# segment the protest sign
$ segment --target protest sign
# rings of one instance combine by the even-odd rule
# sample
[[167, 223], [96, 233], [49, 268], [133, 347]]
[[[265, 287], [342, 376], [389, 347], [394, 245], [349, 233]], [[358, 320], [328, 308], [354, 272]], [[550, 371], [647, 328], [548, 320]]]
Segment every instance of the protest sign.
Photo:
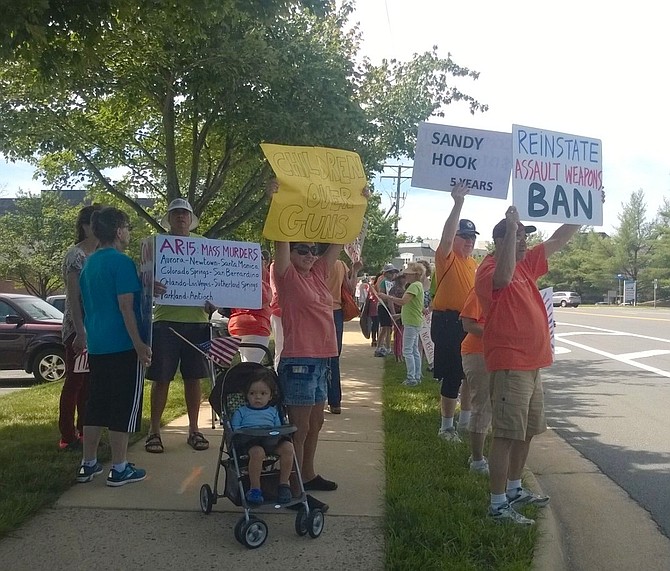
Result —
[[353, 263], [361, 261], [362, 250], [368, 227], [368, 223], [366, 219], [364, 219], [362, 228], [357, 238], [351, 243], [345, 245], [344, 250], [347, 255]]
[[261, 144], [262, 149], [273, 169], [279, 185], [279, 190], [273, 197], [263, 232], [267, 239], [279, 241], [294, 241], [345, 244], [354, 241], [360, 232], [368, 200], [361, 194], [368, 182], [360, 158], [356, 153], [337, 149]]
[[602, 192], [602, 144], [600, 140], [517, 125], [513, 125], [512, 142], [513, 203], [516, 207], [522, 220], [552, 222], [599, 226], [603, 224]]
[[454, 185], [462, 180], [470, 190], [470, 194], [502, 199], [507, 198], [511, 166], [511, 134], [473, 129], [424, 122], [419, 124], [413, 169], [412, 186], [436, 190], [450, 191]]
[[553, 287], [541, 289], [540, 294], [544, 303], [547, 314], [549, 332], [552, 355], [555, 355], [555, 323], [553, 301]]
[[152, 339], [152, 321], [154, 285], [155, 278], [154, 269], [155, 237], [151, 236], [142, 240], [141, 244], [140, 259], [140, 279], [142, 286], [140, 305], [140, 315], [141, 321], [138, 325], [142, 339], [149, 345], [151, 345]]
[[262, 259], [260, 245], [255, 243], [239, 242], [167, 235], [159, 235], [154, 237], [155, 280], [166, 286], [167, 290], [162, 296], [155, 298], [156, 303], [163, 305], [182, 306], [203, 306], [207, 299], [218, 307], [228, 307], [258, 309], [262, 304], [261, 284], [262, 276]]
[[431, 337], [431, 330], [432, 312], [427, 315], [424, 318], [420, 329], [419, 336], [426, 358], [430, 367], [432, 367], [434, 363], [434, 344]]

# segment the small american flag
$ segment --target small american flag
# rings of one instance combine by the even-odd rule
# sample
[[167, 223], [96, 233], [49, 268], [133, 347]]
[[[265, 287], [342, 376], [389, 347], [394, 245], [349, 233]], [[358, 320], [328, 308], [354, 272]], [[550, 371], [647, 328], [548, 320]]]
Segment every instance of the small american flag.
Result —
[[226, 366], [230, 364], [238, 351], [241, 340], [239, 337], [228, 336], [224, 337], [216, 337], [197, 346], [204, 352], [215, 362], [220, 366]]
[[77, 355], [74, 362], [73, 373], [89, 373], [90, 371], [89, 367], [88, 354], [87, 350], [84, 350], [81, 354]]

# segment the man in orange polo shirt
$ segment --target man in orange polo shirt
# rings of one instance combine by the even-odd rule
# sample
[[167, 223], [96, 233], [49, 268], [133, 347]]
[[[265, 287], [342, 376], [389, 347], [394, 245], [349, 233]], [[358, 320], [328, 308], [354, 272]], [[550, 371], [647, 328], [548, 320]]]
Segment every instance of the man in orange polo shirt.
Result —
[[548, 271], [547, 258], [564, 247], [580, 226], [564, 224], [547, 241], [527, 251], [526, 236], [537, 229], [533, 226], [525, 226], [520, 223], [517, 208], [510, 206], [504, 218], [493, 229], [495, 252], [484, 259], [476, 273], [475, 289], [485, 316], [483, 343], [486, 368], [490, 371], [493, 437], [489, 458], [491, 503], [488, 515], [496, 521], [509, 521], [530, 526], [534, 521], [516, 512], [514, 508], [527, 504], [546, 506], [550, 497], [537, 495], [522, 487], [521, 478], [532, 438], [546, 430], [540, 369], [551, 364], [553, 360], [550, 344], [546, 310], [535, 281]]
[[445, 223], [441, 239], [436, 252], [436, 267], [433, 279], [436, 285], [432, 304], [431, 337], [435, 346], [433, 377], [441, 382], [441, 426], [438, 433], [439, 437], [449, 442], [461, 442], [460, 438], [454, 426], [454, 416], [461, 382], [464, 377], [461, 358], [461, 344], [465, 336], [460, 319], [460, 312], [467, 296], [473, 287], [477, 264], [471, 254], [478, 234], [472, 221], [464, 219], [459, 220], [465, 196], [470, 190], [462, 182], [454, 186], [451, 194], [455, 204]]

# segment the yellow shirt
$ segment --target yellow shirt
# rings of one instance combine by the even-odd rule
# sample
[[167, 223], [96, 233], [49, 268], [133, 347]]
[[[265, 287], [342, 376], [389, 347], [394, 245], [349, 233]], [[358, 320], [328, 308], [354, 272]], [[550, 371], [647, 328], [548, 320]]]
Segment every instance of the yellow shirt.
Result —
[[347, 266], [343, 261], [338, 259], [329, 273], [327, 280], [327, 284], [333, 299], [333, 310], [341, 309], [342, 306], [341, 293], [342, 284], [346, 281], [349, 270]]

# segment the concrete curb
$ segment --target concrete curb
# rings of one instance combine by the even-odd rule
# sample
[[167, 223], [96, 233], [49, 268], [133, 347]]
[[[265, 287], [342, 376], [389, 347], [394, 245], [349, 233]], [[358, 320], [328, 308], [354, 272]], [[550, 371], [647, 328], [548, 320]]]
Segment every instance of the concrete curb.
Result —
[[[567, 571], [568, 568], [563, 550], [562, 541], [558, 524], [550, 503], [549, 505], [541, 509], [537, 521], [539, 536], [534, 551], [531, 569], [534, 571]], [[543, 493], [541, 487], [534, 474], [526, 469], [524, 478], [530, 489], [537, 493]]]

